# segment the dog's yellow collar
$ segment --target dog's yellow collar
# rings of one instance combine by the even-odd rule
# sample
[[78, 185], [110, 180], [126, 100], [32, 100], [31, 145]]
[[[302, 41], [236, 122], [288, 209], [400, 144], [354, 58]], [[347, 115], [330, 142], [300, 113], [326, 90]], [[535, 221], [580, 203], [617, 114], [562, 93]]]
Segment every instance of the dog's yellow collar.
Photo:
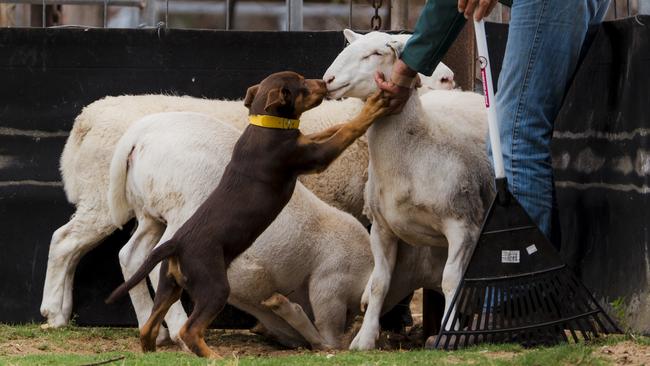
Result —
[[251, 124], [262, 127], [280, 129], [299, 129], [300, 120], [295, 119], [291, 119], [273, 116], [265, 115], [251, 115], [249, 118], [250, 125]]

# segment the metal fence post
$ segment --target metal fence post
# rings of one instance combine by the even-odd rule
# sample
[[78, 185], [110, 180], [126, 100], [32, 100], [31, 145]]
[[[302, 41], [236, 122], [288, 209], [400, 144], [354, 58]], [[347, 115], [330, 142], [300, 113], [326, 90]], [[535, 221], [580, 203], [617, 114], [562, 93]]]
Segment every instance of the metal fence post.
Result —
[[391, 18], [390, 30], [405, 30], [409, 28], [408, 19], [410, 18], [408, 17], [409, 1], [407, 0], [391, 0], [391, 10], [390, 14]]
[[286, 0], [287, 8], [287, 31], [303, 31], [303, 0]]
[[639, 14], [641, 14], [650, 15], [650, 0], [638, 0], [638, 10]]
[[157, 21], [157, 0], [145, 0], [144, 6], [141, 10], [140, 15], [140, 23], [149, 26], [155, 26]]

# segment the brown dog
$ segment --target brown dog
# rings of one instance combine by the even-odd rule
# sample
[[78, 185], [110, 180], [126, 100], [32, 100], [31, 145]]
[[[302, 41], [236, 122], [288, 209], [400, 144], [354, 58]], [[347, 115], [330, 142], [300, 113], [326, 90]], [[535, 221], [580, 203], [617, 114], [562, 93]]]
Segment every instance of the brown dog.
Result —
[[298, 119], [302, 113], [319, 105], [328, 91], [323, 80], [305, 80], [301, 75], [291, 72], [280, 72], [269, 76], [259, 84], [248, 89], [245, 102], [250, 111], [251, 124], [246, 128], [234, 147], [232, 157], [217, 187], [191, 217], [175, 234], [172, 238], [155, 249], [135, 274], [111, 294], [107, 301], [109, 303], [124, 295], [136, 284], [143, 280], [158, 262], [164, 261], [151, 315], [141, 332], [141, 343], [144, 351], [154, 351], [156, 338], [163, 319], [170, 306], [180, 298], [183, 289], [187, 290], [194, 303], [194, 308], [189, 318], [180, 331], [180, 337], [193, 352], [202, 357], [219, 357], [205, 343], [203, 336], [205, 330], [225, 305], [230, 291], [226, 271], [230, 263], [251, 245], [279, 214], [292, 196], [298, 175], [323, 171], [357, 138], [364, 134], [374, 120], [386, 113], [387, 104], [379, 93], [369, 98], [360, 114], [349, 122], [335, 126], [316, 134], [302, 135], [298, 129]]

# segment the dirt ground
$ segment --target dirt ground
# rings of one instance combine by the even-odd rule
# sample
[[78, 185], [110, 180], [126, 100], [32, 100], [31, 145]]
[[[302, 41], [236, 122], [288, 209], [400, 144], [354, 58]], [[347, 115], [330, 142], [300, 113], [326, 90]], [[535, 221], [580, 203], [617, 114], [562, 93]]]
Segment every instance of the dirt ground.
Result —
[[[16, 355], [64, 353], [85, 354], [96, 354], [106, 352], [124, 351], [141, 352], [136, 329], [119, 330], [123, 335], [106, 337], [90, 334], [86, 337], [68, 337], [61, 340], [38, 337], [28, 337], [6, 340], [0, 340], [0, 355], [10, 356]], [[241, 357], [248, 356], [261, 356], [269, 357], [314, 353], [307, 349], [289, 349], [270, 341], [266, 338], [246, 330], [211, 330], [206, 339], [209, 345], [215, 349], [220, 355]], [[650, 365], [650, 346], [632, 341], [624, 341], [616, 344], [599, 346], [592, 352], [617, 365]], [[421, 343], [418, 339], [421, 335], [421, 328], [417, 324], [406, 336], [386, 333], [382, 333], [380, 344], [384, 350], [393, 350], [416, 349], [421, 347]], [[508, 361], [517, 356], [518, 352], [510, 352], [502, 351], [496, 352], [478, 351], [488, 358]], [[180, 347], [173, 345], [160, 346], [159, 351], [181, 351]], [[447, 361], [452, 364], [454, 356], [450, 355]], [[333, 354], [338, 353], [327, 351]]]
[[611, 361], [616, 365], [650, 365], [650, 346], [646, 346], [640, 345], [631, 341], [627, 341], [612, 345], [608, 345], [600, 347], [599, 352], [607, 359]]
[[[140, 352], [140, 347], [137, 329], [101, 328], [74, 328], [70, 331], [42, 329], [35, 325], [20, 333], [13, 333], [9, 336], [0, 337], [0, 356], [11, 356], [15, 355], [64, 353], [81, 354], [93, 354], [125, 351]], [[308, 349], [289, 349], [249, 330], [210, 330], [206, 338], [207, 343], [221, 355], [241, 357], [250, 356], [283, 356], [315, 353]], [[617, 365], [650, 365], [650, 343], [647, 338], [639, 339], [633, 339], [617, 342], [606, 342], [603, 346], [593, 345], [593, 353]], [[398, 350], [421, 349], [423, 345], [421, 300], [423, 292], [417, 291], [411, 304], [411, 309], [415, 325], [406, 329], [406, 334], [382, 332], [377, 346], [384, 350]], [[510, 360], [523, 352], [494, 351], [476, 351], [492, 359]], [[171, 344], [159, 347], [159, 351], [180, 352], [180, 347]], [[450, 355], [448, 361], [453, 364], [454, 355]], [[356, 331], [361, 324], [356, 324], [352, 331]], [[338, 353], [329, 351], [320, 353]]]

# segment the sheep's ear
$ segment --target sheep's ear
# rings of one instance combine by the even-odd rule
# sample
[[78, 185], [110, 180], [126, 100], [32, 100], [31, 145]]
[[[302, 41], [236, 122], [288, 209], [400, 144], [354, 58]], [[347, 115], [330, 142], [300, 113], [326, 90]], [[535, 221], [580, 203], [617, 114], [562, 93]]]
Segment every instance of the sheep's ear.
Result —
[[248, 88], [244, 102], [245, 107], [250, 108], [259, 88], [259, 84], [258, 84]]
[[270, 90], [267, 95], [267, 101], [264, 110], [269, 113], [270, 108], [280, 106], [286, 105], [286, 101], [285, 96], [282, 90], [278, 88], [275, 88]]
[[362, 35], [353, 31], [349, 29], [344, 29], [343, 32], [344, 36], [349, 43], [352, 43], [362, 36]]
[[422, 80], [419, 73], [418, 75], [417, 73], [416, 78], [415, 87], [416, 89], [422, 87], [423, 83], [422, 85]]
[[394, 54], [398, 59], [404, 47], [404, 43], [397, 41], [391, 41], [385, 44], [394, 52]]

